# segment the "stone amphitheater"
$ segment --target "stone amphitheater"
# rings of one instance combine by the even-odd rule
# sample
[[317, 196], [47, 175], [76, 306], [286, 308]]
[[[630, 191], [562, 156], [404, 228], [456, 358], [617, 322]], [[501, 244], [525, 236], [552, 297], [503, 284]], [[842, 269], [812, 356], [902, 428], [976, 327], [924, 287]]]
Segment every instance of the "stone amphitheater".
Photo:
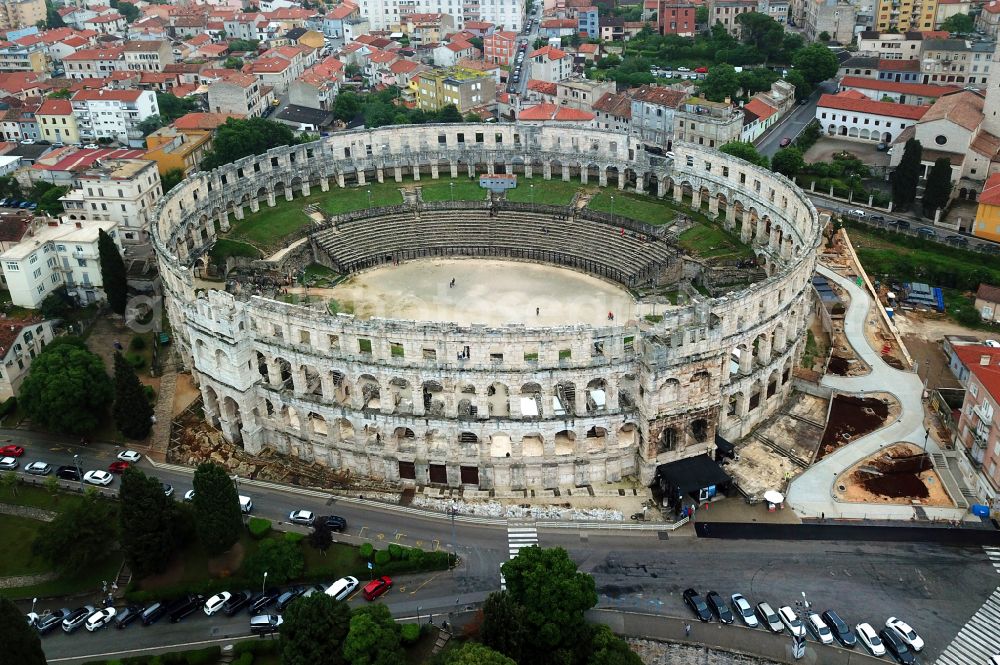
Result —
[[[713, 451], [716, 433], [737, 440], [778, 409], [790, 392], [792, 368], [801, 351], [811, 311], [810, 282], [822, 233], [815, 209], [799, 189], [782, 176], [701, 146], [675, 143], [673, 159], [648, 152], [629, 135], [598, 130], [515, 125], [453, 124], [340, 132], [312, 143], [279, 148], [188, 178], [161, 200], [152, 236], [160, 266], [166, 307], [180, 356], [200, 387], [207, 419], [252, 454], [266, 448], [382, 481], [502, 490], [581, 487], [633, 478], [649, 484], [658, 465]], [[284, 302], [278, 299], [203, 288], [195, 276], [199, 263], [230, 222], [284, 197], [389, 180], [453, 177], [509, 172], [536, 182], [557, 178], [665, 197], [706, 213], [753, 248], [763, 279], [714, 297], [693, 294], [682, 306], [660, 305], [656, 316], [596, 325], [460, 325], [452, 322], [362, 318]], [[701, 268], [663, 228], [584, 209], [486, 201], [374, 207], [312, 224], [301, 246], [310, 260], [346, 274], [433, 257], [499, 258], [561, 266], [619, 284], [637, 296], [691, 279]]]

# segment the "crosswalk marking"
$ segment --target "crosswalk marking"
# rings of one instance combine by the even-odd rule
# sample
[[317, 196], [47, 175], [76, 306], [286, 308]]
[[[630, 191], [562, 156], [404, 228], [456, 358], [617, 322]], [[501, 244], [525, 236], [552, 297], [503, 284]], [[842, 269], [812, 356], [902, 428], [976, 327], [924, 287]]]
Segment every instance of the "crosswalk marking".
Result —
[[984, 546], [983, 548], [995, 569], [1000, 574], [1000, 547], [988, 546]]
[[[516, 524], [508, 524], [508, 531], [509, 559], [514, 559], [522, 548], [538, 545], [538, 539], [537, 530], [533, 523], [529, 524], [525, 523], [520, 523]], [[501, 571], [500, 580], [500, 589], [505, 591], [506, 587], [505, 580]]]
[[[958, 634], [937, 659], [936, 665], [983, 665], [992, 656], [1000, 653], [1000, 631], [996, 630], [1000, 622], [1000, 587], [998, 587], [981, 607], [960, 630]], [[1000, 555], [1000, 548], [986, 547], [987, 553], [1000, 573], [1000, 558], [994, 558], [990, 551]]]

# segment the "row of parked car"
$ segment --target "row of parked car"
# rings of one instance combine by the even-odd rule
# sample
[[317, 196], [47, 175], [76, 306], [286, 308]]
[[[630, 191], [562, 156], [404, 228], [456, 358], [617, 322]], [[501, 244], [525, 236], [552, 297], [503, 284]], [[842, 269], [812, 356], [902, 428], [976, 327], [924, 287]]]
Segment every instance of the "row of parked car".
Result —
[[[178, 623], [201, 609], [207, 617], [220, 613], [230, 617], [245, 609], [251, 615], [250, 630], [255, 634], [274, 632], [282, 623], [281, 613], [296, 599], [318, 593], [324, 593], [338, 600], [347, 600], [361, 585], [357, 578], [348, 576], [328, 586], [320, 584], [292, 587], [286, 590], [270, 589], [255, 593], [249, 590], [233, 592], [223, 591], [208, 598], [200, 594], [190, 594], [171, 603], [154, 602], [145, 607], [138, 606], [97, 608], [88, 605], [72, 610], [65, 608], [38, 615], [29, 614], [27, 620], [42, 636], [60, 627], [68, 635], [83, 627], [91, 633], [113, 624], [120, 630], [137, 621], [144, 626], [149, 626], [168, 616], [171, 623]], [[362, 589], [362, 596], [370, 602], [388, 591], [394, 584], [389, 576], [381, 576], [370, 581]]]
[[853, 648], [859, 641], [873, 656], [883, 656], [889, 653], [899, 664], [910, 665], [916, 663], [915, 653], [924, 649], [924, 641], [906, 622], [890, 616], [881, 630], [877, 631], [867, 622], [858, 623], [853, 630], [834, 610], [826, 610], [821, 614], [807, 611], [804, 622], [791, 606], [780, 606], [776, 612], [767, 602], [760, 602], [753, 606], [742, 594], [736, 593], [730, 596], [731, 606], [717, 591], [709, 591], [704, 598], [693, 587], [683, 591], [683, 599], [700, 621], [709, 622], [715, 619], [725, 624], [734, 624], [737, 616], [743, 624], [751, 628], [763, 627], [774, 633], [787, 632], [794, 637], [804, 639], [807, 635], [824, 644], [837, 644], [846, 648]]
[[37, 208], [37, 203], [30, 201], [18, 199], [14, 197], [0, 199], [0, 207], [27, 209], [33, 210]]
[[[101, 470], [92, 470], [84, 472], [77, 466], [67, 465], [59, 466], [54, 469], [55, 476], [63, 480], [82, 482], [99, 486], [108, 486], [113, 482], [114, 474], [122, 473], [141, 458], [141, 453], [129, 450], [118, 453], [118, 460], [110, 464], [107, 471]], [[7, 445], [0, 448], [0, 470], [16, 470], [20, 464], [19, 458], [24, 455], [25, 449], [18, 445]], [[53, 472], [53, 465], [43, 461], [34, 461], [24, 465], [23, 472], [30, 475], [46, 476]]]

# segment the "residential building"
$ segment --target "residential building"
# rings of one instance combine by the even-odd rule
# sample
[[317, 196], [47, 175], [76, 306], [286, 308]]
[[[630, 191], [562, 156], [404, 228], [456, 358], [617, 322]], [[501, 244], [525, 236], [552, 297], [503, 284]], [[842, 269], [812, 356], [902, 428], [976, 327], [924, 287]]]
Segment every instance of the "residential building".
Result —
[[357, 6], [349, 2], [344, 2], [329, 9], [323, 18], [323, 25], [322, 27], [324, 35], [333, 39], [342, 39], [344, 36], [344, 21], [347, 20], [360, 17], [360, 12]]
[[857, 7], [847, 0], [803, 0], [802, 34], [805, 39], [811, 42], [818, 41], [819, 35], [825, 32], [829, 35], [832, 42], [843, 44], [849, 44], [853, 41], [857, 16]]
[[391, 85], [390, 80], [393, 76], [391, 70], [391, 66], [401, 59], [400, 55], [391, 51], [376, 50], [369, 57], [364, 68], [363, 73], [370, 86], [374, 87], [380, 85]]
[[920, 60], [891, 60], [868, 56], [854, 56], [841, 63], [838, 72], [838, 78], [850, 77], [906, 83], [921, 83]]
[[579, 28], [578, 20], [570, 18], [553, 18], [540, 21], [539, 31], [540, 37], [551, 38], [560, 38], [566, 36], [570, 36], [577, 33]]
[[542, 103], [532, 106], [524, 106], [517, 116], [518, 122], [528, 124], [553, 124], [557, 123], [561, 126], [571, 126], [590, 127], [595, 119], [594, 113], [573, 108], [562, 107], [552, 103]]
[[816, 109], [816, 118], [827, 135], [862, 141], [890, 143], [899, 136], [904, 129], [911, 126], [928, 112], [931, 107], [872, 100], [859, 91], [849, 91], [836, 94], [822, 94]]
[[92, 30], [101, 34], [108, 35], [118, 35], [123, 33], [127, 24], [123, 16], [115, 12], [109, 12], [87, 19], [82, 22], [82, 28], [86, 30]]
[[45, 0], [3, 0], [0, 4], [0, 30], [5, 31], [23, 27], [35, 26], [41, 21], [45, 21], [47, 16], [47, 8]]
[[757, 0], [708, 0], [709, 25], [721, 24], [729, 34], [739, 38], [742, 29], [736, 19], [741, 14], [757, 11], [758, 5]]
[[462, 29], [466, 22], [491, 23], [499, 30], [507, 29], [518, 33], [523, 29], [525, 5], [522, 0], [481, 0], [457, 5], [450, 0], [359, 0], [358, 4], [360, 15], [368, 20], [373, 31], [388, 30], [392, 25], [397, 25], [406, 14], [419, 13], [440, 13], [453, 15], [458, 29]]
[[517, 43], [518, 37], [517, 33], [510, 31], [496, 31], [491, 34], [483, 38], [483, 56], [486, 61], [506, 66], [511, 64], [517, 51]]
[[[994, 173], [987, 179], [982, 191], [978, 198], [978, 206], [972, 232], [976, 237], [1000, 243], [1000, 173]], [[977, 294], [976, 307], [984, 320], [995, 321], [1000, 321], [1000, 308], [994, 305], [994, 298], [1000, 295], [1000, 289], [991, 286], [981, 285]], [[983, 307], [988, 308], [986, 312]]]
[[5, 318], [0, 329], [0, 401], [4, 401], [17, 395], [22, 382], [28, 373], [32, 362], [54, 338], [52, 320], [43, 320], [41, 316]]
[[48, 294], [61, 286], [66, 286], [69, 294], [83, 304], [105, 300], [98, 248], [99, 231], [104, 230], [118, 243], [118, 233], [113, 222], [98, 222], [86, 224], [81, 222], [63, 223], [54, 222], [50, 225], [39, 227], [28, 242], [23, 242], [0, 254], [0, 262], [13, 304], [21, 307], [37, 309]]
[[594, 39], [599, 36], [599, 9], [595, 6], [588, 6], [577, 9], [577, 33], [586, 35], [589, 38]]
[[[941, 24], [953, 15], [960, 14], [967, 14], [976, 15], [973, 11], [974, 5], [972, 0], [938, 0], [935, 27], [940, 28]], [[982, 7], [981, 3], [977, 2], [975, 6]]]
[[981, 5], [981, 13], [976, 17], [976, 29], [982, 32], [987, 36], [991, 38], [996, 39], [998, 35], [998, 26], [1000, 26], [1000, 2], [997, 0], [991, 0]]
[[925, 39], [922, 45], [921, 70], [923, 77], [923, 83], [953, 83], [961, 85], [982, 85], [986, 83], [993, 53], [996, 46], [995, 42], [972, 41], [961, 39]]
[[79, 148], [74, 145], [66, 145], [53, 148], [35, 161], [33, 165], [24, 171], [30, 183], [43, 182], [71, 189], [78, 187], [78, 174], [85, 172], [100, 162], [125, 159], [141, 159], [145, 153], [145, 149], [111, 148]]
[[69, 99], [45, 99], [35, 114], [42, 140], [48, 141], [55, 145], [80, 143], [80, 135], [76, 118], [73, 114], [72, 104]]
[[631, 132], [631, 115], [632, 101], [627, 93], [606, 93], [592, 107], [595, 117], [592, 126], [596, 128], [622, 132]]
[[[984, 284], [980, 284], [977, 291], [974, 305], [983, 320], [987, 322], [996, 323], [1000, 322], [1000, 287]], [[983, 190], [991, 189], [992, 206], [999, 209], [993, 210], [993, 221], [995, 226], [996, 234], [1000, 237], [1000, 209], [997, 205], [1000, 200], [1000, 179], [996, 174], [987, 181], [987, 187]], [[995, 182], [990, 187], [990, 180]]]
[[416, 46], [443, 41], [447, 36], [455, 31], [455, 20], [450, 14], [442, 13], [415, 13], [406, 15], [400, 18], [397, 31], [407, 36], [412, 46]]
[[[678, 108], [674, 115], [674, 140], [685, 141], [712, 148], [716, 148], [729, 142], [739, 140], [742, 132], [744, 117], [741, 109], [732, 107], [729, 103], [712, 102], [702, 98], [689, 97]], [[633, 125], [636, 119], [633, 110]]]
[[146, 143], [147, 151], [142, 158], [156, 162], [159, 173], [162, 178], [170, 170], [180, 170], [185, 177], [195, 172], [202, 159], [211, 146], [212, 142], [212, 135], [208, 132], [197, 135], [182, 131], [172, 126], [165, 126], [155, 131], [146, 137]]
[[771, 126], [781, 117], [778, 110], [756, 96], [743, 106], [744, 124], [740, 139], [744, 142], [751, 143], [755, 141]]
[[557, 82], [569, 77], [573, 71], [573, 56], [562, 50], [549, 46], [545, 46], [530, 53], [529, 57], [531, 61], [531, 78], [552, 82]]
[[655, 12], [655, 29], [660, 35], [674, 34], [684, 37], [694, 36], [696, 29], [696, 13], [697, 5], [689, 0], [648, 0], [645, 6], [648, 11]]
[[336, 58], [331, 56], [318, 63], [304, 72], [289, 85], [289, 103], [313, 109], [326, 110], [332, 109], [335, 98], [343, 81], [344, 64]]
[[109, 47], [105, 48], [96, 48], [80, 49], [73, 53], [65, 56], [62, 60], [65, 70], [65, 76], [71, 79], [104, 78], [108, 76], [113, 72], [121, 71], [126, 69], [124, 49], [117, 47]]
[[475, 108], [493, 104], [496, 97], [496, 85], [493, 77], [482, 72], [456, 67], [449, 68], [437, 68], [422, 72], [417, 77], [417, 93], [416, 102], [417, 108], [428, 110], [438, 110], [449, 104], [454, 104], [463, 115]]
[[989, 505], [994, 512], [1000, 509], [1000, 407], [1000, 350], [984, 345], [969, 345], [959, 347], [955, 350], [970, 372], [965, 396], [957, 426], [956, 448], [964, 453], [958, 457], [960, 471], [966, 485], [973, 489], [977, 503]]
[[631, 105], [630, 120], [631, 133], [644, 143], [670, 151], [675, 135], [675, 113], [688, 96], [688, 92], [652, 85], [645, 85], [630, 92]]
[[847, 76], [841, 80], [839, 86], [840, 91], [855, 90], [876, 101], [892, 101], [903, 104], [923, 105], [931, 103], [943, 95], [962, 89], [954, 86], [934, 85], [915, 83], [898, 83], [890, 81]]
[[209, 110], [215, 113], [224, 113], [237, 114], [249, 117], [260, 117], [274, 95], [270, 86], [265, 86], [254, 76], [235, 72], [223, 78], [212, 83], [208, 86], [207, 91]]
[[38, 43], [24, 46], [13, 41], [0, 46], [0, 71], [11, 72], [19, 71], [42, 72], [47, 71], [47, 61], [44, 46]]
[[903, 33], [910, 31], [934, 30], [936, 26], [936, 20], [938, 0], [878, 0], [876, 14], [876, 22], [875, 27], [880, 31], [896, 31]]
[[163, 192], [157, 163], [144, 159], [107, 159], [94, 162], [89, 169], [76, 173], [74, 179], [75, 188], [60, 198], [67, 218], [72, 221], [111, 221], [119, 228], [122, 243], [141, 243], [146, 241], [148, 225], [152, 221], [154, 208]]
[[452, 41], [441, 45], [433, 49], [433, 60], [434, 64], [440, 67], [454, 67], [460, 59], [476, 57], [477, 49], [473, 44], [460, 38], [455, 37]]
[[163, 72], [166, 66], [174, 63], [174, 56], [169, 42], [162, 40], [143, 40], [139, 41], [128, 41], [123, 45], [125, 69], [130, 71], [151, 72]]
[[144, 120], [159, 113], [155, 92], [144, 90], [83, 89], [75, 93], [71, 99], [73, 113], [76, 118], [81, 140], [94, 143], [102, 139], [110, 139], [131, 147], [140, 147], [144, 146], [143, 133], [137, 126]]
[[41, 137], [36, 116], [36, 112], [40, 105], [40, 101], [32, 100], [27, 102], [18, 101], [9, 108], [0, 110], [0, 133], [5, 141], [11, 141], [16, 142], [24, 140], [38, 141]]
[[921, 58], [923, 35], [919, 32], [897, 33], [881, 33], [877, 31], [863, 31], [858, 36], [858, 49], [856, 55], [874, 57], [882, 59], [907, 60]]
[[598, 81], [580, 77], [568, 79], [555, 83], [555, 104], [564, 107], [575, 108], [580, 110], [591, 111], [594, 103], [606, 94], [614, 92], [616, 88], [615, 81]]

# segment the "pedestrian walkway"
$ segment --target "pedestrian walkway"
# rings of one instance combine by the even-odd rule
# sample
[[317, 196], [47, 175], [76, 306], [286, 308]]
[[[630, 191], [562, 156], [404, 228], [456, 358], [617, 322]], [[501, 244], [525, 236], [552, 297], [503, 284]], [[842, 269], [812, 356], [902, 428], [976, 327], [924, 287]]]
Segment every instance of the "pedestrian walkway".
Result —
[[[512, 521], [508, 521], [508, 529], [509, 559], [514, 559], [522, 548], [539, 545], [538, 538], [537, 529], [533, 521]], [[500, 586], [501, 590], [506, 590], [506, 585], [502, 572], [500, 578]]]
[[989, 658], [1000, 653], [1000, 631], [997, 627], [1000, 623], [1000, 588], [997, 588], [984, 604], [961, 629], [955, 638], [938, 658], [935, 665], [983, 665], [989, 662]]
[[1000, 575], [1000, 547], [988, 546], [984, 546], [984, 549], [991, 563]]

